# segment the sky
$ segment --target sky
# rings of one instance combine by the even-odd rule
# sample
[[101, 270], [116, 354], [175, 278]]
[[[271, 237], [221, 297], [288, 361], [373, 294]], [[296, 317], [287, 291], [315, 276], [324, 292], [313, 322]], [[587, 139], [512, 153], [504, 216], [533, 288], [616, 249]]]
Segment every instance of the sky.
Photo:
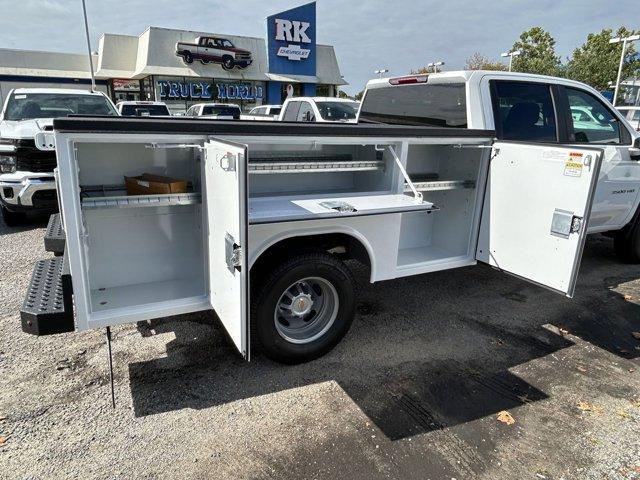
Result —
[[[402, 75], [433, 61], [445, 61], [445, 70], [461, 69], [473, 52], [479, 52], [493, 60], [500, 60], [500, 53], [508, 50], [522, 31], [538, 25], [548, 30], [556, 40], [556, 50], [564, 59], [586, 39], [588, 33], [624, 25], [631, 29], [640, 29], [637, 0], [596, 1], [590, 0], [515, 0], [509, 1], [407, 0], [317, 0], [317, 43], [334, 45], [342, 73], [349, 85], [343, 88], [347, 93], [354, 94], [362, 89], [377, 69], [388, 68], [391, 75]], [[86, 0], [93, 49], [97, 50], [97, 40], [102, 33], [140, 34], [149, 26], [153, 26], [233, 35], [264, 36], [266, 16], [306, 3], [306, 0], [226, 0], [156, 0], [150, 1]], [[0, 0], [0, 48], [9, 48], [81, 53], [86, 51], [81, 0]]]

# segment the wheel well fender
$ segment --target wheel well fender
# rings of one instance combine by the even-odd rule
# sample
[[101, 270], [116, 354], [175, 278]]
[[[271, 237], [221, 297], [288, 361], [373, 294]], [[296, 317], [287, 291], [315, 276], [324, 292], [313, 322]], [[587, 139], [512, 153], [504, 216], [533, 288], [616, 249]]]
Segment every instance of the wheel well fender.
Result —
[[371, 279], [375, 278], [376, 268], [376, 261], [373, 249], [366, 237], [356, 230], [344, 228], [330, 231], [302, 232], [295, 234], [284, 232], [271, 237], [261, 244], [249, 258], [249, 265], [253, 272], [263, 268], [296, 250], [315, 249], [320, 249], [328, 251], [336, 250], [344, 246], [344, 252], [338, 252], [346, 258], [359, 260], [370, 268]]

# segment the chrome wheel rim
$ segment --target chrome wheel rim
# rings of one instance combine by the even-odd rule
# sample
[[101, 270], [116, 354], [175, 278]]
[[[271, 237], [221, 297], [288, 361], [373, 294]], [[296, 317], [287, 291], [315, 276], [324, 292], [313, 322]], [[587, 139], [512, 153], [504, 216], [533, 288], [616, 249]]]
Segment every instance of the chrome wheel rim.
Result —
[[275, 326], [280, 336], [290, 343], [299, 344], [304, 344], [312, 342], [323, 336], [332, 326], [337, 316], [339, 305], [339, 297], [336, 289], [329, 281], [318, 277], [309, 277], [295, 282], [286, 289], [277, 302], [274, 317]]

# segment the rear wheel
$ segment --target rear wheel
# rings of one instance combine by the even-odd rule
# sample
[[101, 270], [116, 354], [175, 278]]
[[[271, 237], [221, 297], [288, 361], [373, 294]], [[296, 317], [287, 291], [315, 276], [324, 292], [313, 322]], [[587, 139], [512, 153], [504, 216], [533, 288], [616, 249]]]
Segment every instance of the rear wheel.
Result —
[[6, 225], [12, 227], [21, 225], [25, 222], [26, 218], [26, 214], [19, 212], [12, 212], [5, 208], [6, 207], [1, 207], [1, 211], [3, 220]]
[[315, 359], [329, 352], [342, 339], [349, 329], [355, 313], [354, 283], [350, 272], [344, 264], [333, 256], [324, 252], [319, 251], [299, 254], [287, 260], [274, 269], [263, 280], [259, 279], [254, 283], [258, 288], [253, 293], [252, 316], [253, 341], [270, 358], [276, 361], [289, 364], [301, 363]]
[[616, 254], [619, 259], [627, 263], [640, 263], [640, 211], [634, 218], [632, 226], [626, 228], [614, 237], [614, 246]]

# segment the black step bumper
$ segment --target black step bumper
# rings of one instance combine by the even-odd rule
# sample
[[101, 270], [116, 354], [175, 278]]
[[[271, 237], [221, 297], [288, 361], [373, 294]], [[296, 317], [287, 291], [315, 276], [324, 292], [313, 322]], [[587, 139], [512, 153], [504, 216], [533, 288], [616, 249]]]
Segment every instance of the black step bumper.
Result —
[[40, 336], [75, 331], [73, 310], [72, 289], [71, 277], [68, 262], [65, 256], [38, 261], [34, 267], [32, 277], [20, 312], [22, 328], [24, 332]]
[[65, 248], [66, 240], [60, 214], [58, 213], [50, 216], [45, 234], [44, 241], [45, 250], [53, 253], [57, 256], [63, 255]]

